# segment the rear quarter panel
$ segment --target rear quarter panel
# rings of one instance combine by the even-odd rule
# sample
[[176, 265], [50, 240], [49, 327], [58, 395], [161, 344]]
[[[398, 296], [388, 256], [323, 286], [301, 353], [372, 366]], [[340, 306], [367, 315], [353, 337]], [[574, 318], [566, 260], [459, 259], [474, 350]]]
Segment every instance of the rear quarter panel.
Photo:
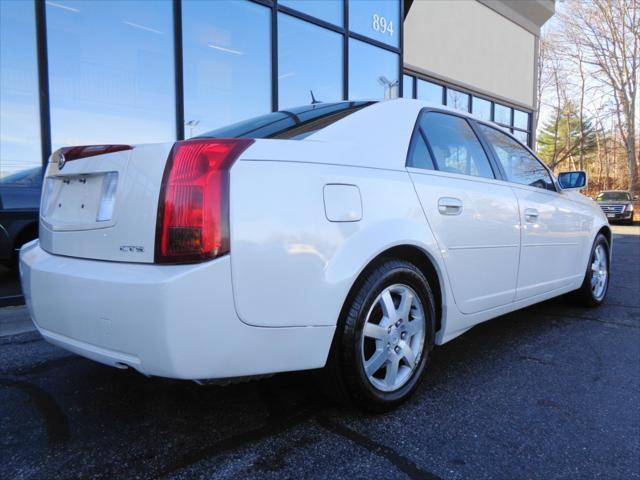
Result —
[[[235, 304], [240, 318], [247, 324], [268, 327], [335, 325], [348, 292], [361, 272], [372, 259], [385, 250], [396, 245], [409, 244], [417, 246], [435, 258], [440, 256], [435, 241], [429, 229], [407, 172], [401, 171], [310, 163], [242, 160], [235, 164], [231, 173], [231, 259]], [[326, 218], [323, 196], [324, 187], [328, 184], [357, 185], [362, 203], [362, 220], [349, 222], [331, 222]]]

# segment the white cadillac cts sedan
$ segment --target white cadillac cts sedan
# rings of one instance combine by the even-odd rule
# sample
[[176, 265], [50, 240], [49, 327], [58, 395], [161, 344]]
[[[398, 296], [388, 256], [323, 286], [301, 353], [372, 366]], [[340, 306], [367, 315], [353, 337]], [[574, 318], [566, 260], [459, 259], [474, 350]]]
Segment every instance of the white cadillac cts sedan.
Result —
[[41, 206], [40, 239], [23, 246], [20, 257], [22, 286], [34, 323], [47, 341], [94, 360], [120, 368], [130, 367], [146, 375], [196, 380], [225, 379], [321, 368], [327, 391], [362, 408], [378, 411], [393, 407], [413, 393], [426, 368], [432, 348], [454, 338], [480, 322], [565, 293], [586, 306], [599, 306], [607, 293], [612, 232], [599, 206], [576, 191], [587, 183], [584, 172], [569, 172], [556, 178], [529, 150], [505, 131], [470, 116], [414, 100], [393, 100], [381, 102], [345, 102], [311, 105], [270, 114], [226, 127], [190, 140], [154, 145], [107, 145], [64, 148], [54, 153], [48, 165]]

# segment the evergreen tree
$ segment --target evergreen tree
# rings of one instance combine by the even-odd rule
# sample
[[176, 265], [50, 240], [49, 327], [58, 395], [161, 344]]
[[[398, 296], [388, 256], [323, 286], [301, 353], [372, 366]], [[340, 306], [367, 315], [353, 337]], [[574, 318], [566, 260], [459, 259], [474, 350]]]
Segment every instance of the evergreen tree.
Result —
[[544, 123], [537, 139], [538, 145], [538, 155], [553, 169], [568, 160], [571, 161], [571, 168], [579, 168], [575, 161], [582, 154], [584, 158], [596, 148], [596, 131], [589, 118], [584, 117], [581, 127], [577, 106], [572, 101], [566, 101], [553, 117]]

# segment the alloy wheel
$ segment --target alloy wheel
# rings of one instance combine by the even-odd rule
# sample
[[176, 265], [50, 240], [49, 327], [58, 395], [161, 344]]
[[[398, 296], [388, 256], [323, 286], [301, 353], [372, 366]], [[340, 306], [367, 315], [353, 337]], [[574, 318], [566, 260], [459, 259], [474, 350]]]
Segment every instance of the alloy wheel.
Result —
[[425, 318], [424, 309], [419, 297], [411, 287], [401, 284], [396, 284], [387, 287], [379, 294], [369, 310], [364, 324], [361, 345], [361, 361], [366, 376], [371, 384], [380, 391], [391, 392], [400, 388], [408, 381], [419, 364], [423, 353], [425, 334]]

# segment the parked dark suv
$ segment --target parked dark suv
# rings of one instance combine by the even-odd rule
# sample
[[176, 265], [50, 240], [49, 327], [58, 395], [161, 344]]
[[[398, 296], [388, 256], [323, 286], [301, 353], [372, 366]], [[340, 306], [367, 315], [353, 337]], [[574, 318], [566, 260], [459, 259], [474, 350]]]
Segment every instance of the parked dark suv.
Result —
[[603, 191], [597, 195], [596, 200], [606, 215], [610, 222], [617, 221], [628, 224], [633, 224], [634, 214], [633, 200], [629, 192], [625, 191]]
[[22, 245], [38, 236], [38, 229], [39, 207], [42, 184], [43, 171], [42, 167], [35, 167], [5, 177], [0, 180], [0, 263], [14, 269], [17, 265], [17, 257], [18, 251]]

